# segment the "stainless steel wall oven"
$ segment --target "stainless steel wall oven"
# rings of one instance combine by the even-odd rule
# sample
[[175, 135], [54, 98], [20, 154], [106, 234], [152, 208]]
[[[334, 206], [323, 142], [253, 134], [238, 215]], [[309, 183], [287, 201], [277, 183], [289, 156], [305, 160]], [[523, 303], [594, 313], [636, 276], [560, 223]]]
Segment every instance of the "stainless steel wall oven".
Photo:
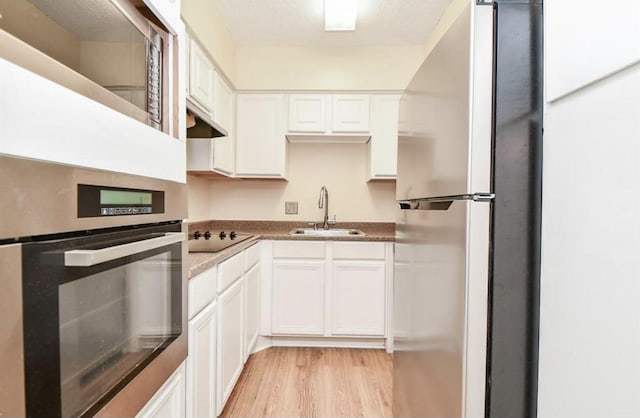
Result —
[[0, 210], [3, 215], [0, 242], [0, 298], [0, 341], [1, 387], [10, 389], [0, 394], [0, 415], [64, 417], [104, 415], [133, 416], [186, 357], [185, 226], [182, 221], [186, 216], [186, 192], [184, 184], [116, 173], [86, 169], [0, 156]]

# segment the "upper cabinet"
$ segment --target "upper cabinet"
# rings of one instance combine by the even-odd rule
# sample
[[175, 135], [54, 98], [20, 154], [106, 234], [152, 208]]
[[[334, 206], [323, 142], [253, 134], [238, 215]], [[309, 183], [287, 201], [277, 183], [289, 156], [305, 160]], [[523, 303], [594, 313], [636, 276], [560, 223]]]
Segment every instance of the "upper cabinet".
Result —
[[237, 94], [236, 113], [236, 161], [235, 172], [237, 177], [251, 177], [284, 178], [286, 163], [285, 157], [286, 151], [285, 134], [286, 96], [282, 94]]
[[[287, 139], [292, 142], [367, 143], [367, 179], [395, 179], [400, 94], [371, 94], [241, 93], [235, 94], [219, 75], [213, 70], [213, 120], [227, 129], [227, 136], [206, 140], [196, 139], [188, 141], [188, 165], [190, 171], [211, 171], [231, 177], [246, 178], [286, 178], [286, 157]], [[210, 91], [206, 87], [207, 77], [203, 77], [203, 93]]]
[[198, 105], [207, 115], [211, 116], [213, 112], [214, 102], [214, 78], [215, 71], [212, 63], [199, 45], [194, 39], [190, 39], [189, 44], [189, 72], [188, 97]]
[[332, 95], [332, 122], [331, 127], [333, 133], [365, 133], [369, 132], [370, 111], [370, 104], [369, 95], [342, 94], [338, 95]]
[[291, 94], [289, 97], [289, 107], [288, 130], [290, 132], [314, 133], [323, 134], [326, 132], [326, 127], [327, 95], [321, 94]]
[[378, 179], [395, 179], [397, 174], [397, 142], [399, 127], [399, 115], [400, 95], [394, 94], [381, 94], [372, 96], [371, 138], [367, 146], [367, 150], [368, 158], [367, 162], [368, 169], [367, 176], [369, 180]]
[[214, 71], [213, 80], [213, 121], [229, 133], [232, 129], [234, 112], [234, 94], [232, 89], [217, 71]]
[[289, 105], [287, 136], [290, 142], [365, 142], [369, 139], [370, 111], [370, 96], [359, 94], [291, 94], [288, 101]]
[[[195, 39], [191, 38], [188, 42], [188, 49], [189, 77], [187, 93], [189, 109], [199, 118], [207, 122], [192, 128], [188, 131], [187, 156], [187, 171], [208, 172], [213, 172], [233, 177], [235, 170], [235, 94], [232, 88], [215, 68], [213, 63]], [[192, 137], [194, 129], [197, 137]], [[203, 122], [197, 119], [197, 124]], [[205, 133], [201, 138], [200, 133]], [[214, 132], [211, 126], [215, 128]]]

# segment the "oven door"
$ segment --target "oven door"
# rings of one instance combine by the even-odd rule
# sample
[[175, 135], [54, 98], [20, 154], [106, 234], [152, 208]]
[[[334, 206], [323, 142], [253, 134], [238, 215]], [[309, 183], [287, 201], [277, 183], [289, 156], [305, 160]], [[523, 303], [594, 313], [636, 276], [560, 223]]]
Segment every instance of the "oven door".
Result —
[[93, 416], [183, 333], [182, 303], [183, 299], [183, 243], [185, 238], [180, 223], [169, 225], [131, 228], [124, 231], [93, 234], [87, 236], [27, 243], [23, 245], [23, 292], [26, 408], [27, 416]]

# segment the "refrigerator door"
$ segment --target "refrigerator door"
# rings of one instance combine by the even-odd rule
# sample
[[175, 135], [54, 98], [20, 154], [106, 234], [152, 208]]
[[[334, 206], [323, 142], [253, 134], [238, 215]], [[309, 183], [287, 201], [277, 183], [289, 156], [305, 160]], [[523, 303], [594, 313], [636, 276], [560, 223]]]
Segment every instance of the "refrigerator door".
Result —
[[418, 70], [401, 98], [399, 124], [396, 200], [465, 194], [490, 191], [490, 181], [492, 102], [493, 11], [491, 6], [467, 6], [446, 32]]
[[394, 361], [393, 416], [439, 417], [484, 416], [486, 328], [490, 203], [456, 200], [445, 210], [399, 210], [397, 218], [394, 285]]
[[397, 198], [403, 209], [397, 212], [394, 287], [394, 371], [393, 416], [483, 418], [485, 402], [488, 270], [489, 262], [489, 236], [491, 201], [491, 154], [493, 31], [493, 8], [470, 3], [454, 21], [417, 72], [401, 100], [398, 160]]

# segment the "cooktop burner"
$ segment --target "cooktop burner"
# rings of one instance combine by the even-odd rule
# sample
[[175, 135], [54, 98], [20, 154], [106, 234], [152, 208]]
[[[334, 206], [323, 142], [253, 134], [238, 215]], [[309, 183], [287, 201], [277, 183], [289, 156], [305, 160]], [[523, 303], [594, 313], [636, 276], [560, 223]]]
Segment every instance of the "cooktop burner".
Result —
[[223, 231], [212, 234], [209, 230], [202, 233], [199, 231], [194, 231], [193, 238], [188, 241], [189, 248], [189, 252], [218, 252], [252, 237], [254, 236], [250, 234], [237, 234], [233, 231], [227, 234]]

